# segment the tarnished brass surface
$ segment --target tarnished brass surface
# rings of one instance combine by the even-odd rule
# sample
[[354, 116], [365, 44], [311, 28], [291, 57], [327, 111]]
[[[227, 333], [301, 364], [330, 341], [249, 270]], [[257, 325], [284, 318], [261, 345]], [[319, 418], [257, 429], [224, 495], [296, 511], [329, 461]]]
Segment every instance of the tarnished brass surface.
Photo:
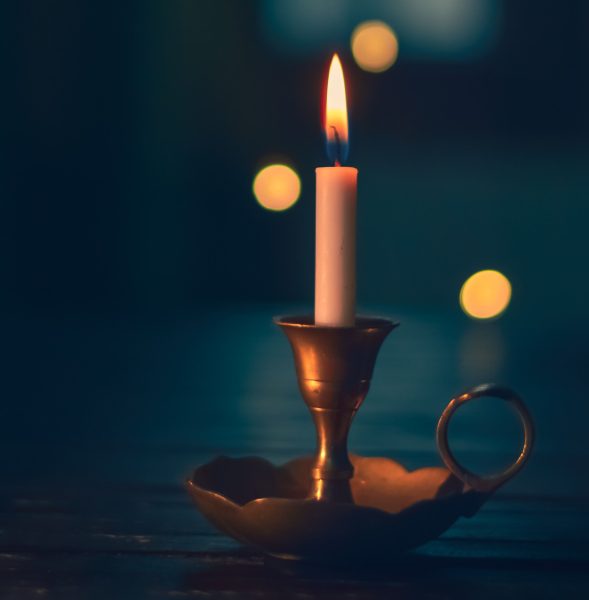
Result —
[[352, 420], [367, 394], [378, 351], [385, 338], [398, 324], [386, 319], [357, 317], [355, 327], [339, 328], [316, 326], [310, 316], [275, 317], [275, 323], [281, 327], [289, 340], [293, 351], [298, 383], [302, 395], [312, 415], [317, 434], [317, 451], [311, 474], [314, 483], [309, 496], [318, 500], [337, 502], [348, 502], [352, 500], [349, 481], [353, 475], [353, 466], [348, 458], [347, 439]]

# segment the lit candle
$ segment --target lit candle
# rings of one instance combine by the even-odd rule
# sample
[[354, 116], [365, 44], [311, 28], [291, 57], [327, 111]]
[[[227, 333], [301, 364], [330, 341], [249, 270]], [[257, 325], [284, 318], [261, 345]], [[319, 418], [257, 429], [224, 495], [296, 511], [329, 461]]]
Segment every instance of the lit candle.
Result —
[[328, 156], [335, 166], [316, 168], [316, 254], [315, 277], [315, 325], [335, 327], [352, 327], [355, 323], [356, 271], [356, 220], [357, 168], [342, 166], [348, 151], [348, 121], [344, 78], [341, 63], [336, 53], [332, 60], [328, 77], [324, 124]]

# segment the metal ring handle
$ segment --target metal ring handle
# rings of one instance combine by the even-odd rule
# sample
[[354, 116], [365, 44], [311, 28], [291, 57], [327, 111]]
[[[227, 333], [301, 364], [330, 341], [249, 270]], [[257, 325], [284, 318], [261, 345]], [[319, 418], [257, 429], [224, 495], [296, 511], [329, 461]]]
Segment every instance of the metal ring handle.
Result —
[[[452, 398], [440, 417], [437, 427], [436, 438], [439, 453], [443, 461], [451, 473], [477, 491], [486, 492], [491, 492], [518, 473], [523, 467], [530, 455], [534, 442], [535, 435], [533, 422], [530, 414], [522, 399], [512, 389], [494, 384], [483, 384], [472, 388], [460, 395]], [[504, 471], [498, 474], [489, 476], [480, 476], [468, 470], [459, 463], [450, 449], [448, 441], [448, 426], [451, 418], [459, 407], [472, 400], [481, 397], [493, 397], [505, 400], [514, 407], [521, 421], [523, 427], [524, 439], [522, 449], [516, 461]]]

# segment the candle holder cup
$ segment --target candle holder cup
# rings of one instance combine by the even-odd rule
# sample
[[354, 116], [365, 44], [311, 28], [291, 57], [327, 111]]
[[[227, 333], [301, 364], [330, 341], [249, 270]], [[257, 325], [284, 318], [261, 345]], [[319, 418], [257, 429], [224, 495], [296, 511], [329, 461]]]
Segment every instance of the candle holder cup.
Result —
[[[521, 470], [532, 451], [534, 436], [532, 419], [523, 401], [510, 389], [492, 384], [477, 386], [453, 398], [442, 413], [436, 432], [437, 447], [445, 467], [427, 467], [411, 472], [392, 459], [362, 457], [348, 454], [347, 441], [351, 423], [367, 394], [379, 348], [387, 336], [398, 324], [382, 318], [358, 317], [354, 327], [326, 327], [314, 325], [312, 317], [276, 317], [275, 322], [285, 333], [292, 347], [299, 388], [312, 416], [317, 434], [317, 449], [314, 457], [302, 457], [278, 467], [259, 457], [235, 459], [220, 457], [196, 469], [187, 484], [188, 491], [199, 510], [222, 531], [238, 540], [277, 557], [331, 563], [381, 561], [391, 554], [414, 548], [440, 535], [462, 516], [472, 516], [497, 489]], [[455, 411], [468, 402], [484, 396], [501, 399], [514, 407], [522, 423], [524, 435], [523, 447], [516, 461], [502, 473], [486, 477], [479, 476], [463, 467], [452, 453], [448, 440], [448, 426]]]
[[357, 318], [355, 327], [326, 327], [314, 325], [312, 317], [277, 317], [274, 322], [283, 329], [292, 347], [299, 388], [304, 400], [312, 415], [317, 434], [317, 450], [311, 473], [312, 485], [309, 496], [317, 500], [332, 501], [352, 501], [350, 482], [355, 470], [348, 456], [347, 439], [352, 420], [367, 395], [378, 352], [383, 341], [398, 324], [385, 319], [361, 317]]

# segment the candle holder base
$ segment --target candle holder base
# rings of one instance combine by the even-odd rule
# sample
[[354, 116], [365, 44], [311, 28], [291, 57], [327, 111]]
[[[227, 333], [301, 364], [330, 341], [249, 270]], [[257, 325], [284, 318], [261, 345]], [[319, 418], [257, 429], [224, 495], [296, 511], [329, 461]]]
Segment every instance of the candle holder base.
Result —
[[236, 458], [220, 457], [196, 469], [187, 486], [190, 496], [201, 513], [221, 531], [239, 541], [275, 557], [319, 563], [341, 564], [378, 561], [418, 546], [437, 537], [451, 526], [460, 516], [473, 516], [491, 493], [477, 491], [461, 481], [445, 468], [431, 467], [409, 472], [396, 461], [385, 458], [369, 458], [351, 455], [351, 462], [354, 468], [354, 476], [349, 482], [352, 502], [318, 501], [310, 497], [314, 484], [309, 477], [314, 458], [301, 457], [278, 467], [259, 457]]

